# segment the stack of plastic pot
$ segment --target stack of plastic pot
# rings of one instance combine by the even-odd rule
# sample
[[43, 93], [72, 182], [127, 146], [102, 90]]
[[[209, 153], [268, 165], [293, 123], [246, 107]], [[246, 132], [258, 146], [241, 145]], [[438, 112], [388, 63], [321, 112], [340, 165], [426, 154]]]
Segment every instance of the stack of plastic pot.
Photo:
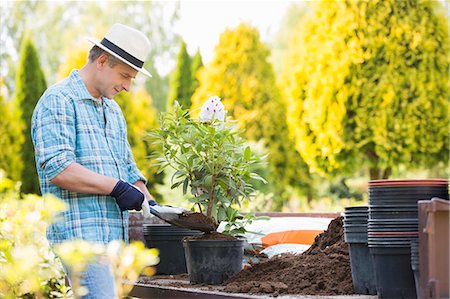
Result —
[[143, 233], [145, 240], [145, 244], [147, 248], [155, 248], [159, 249], [160, 263], [156, 266], [157, 274], [176, 274], [187, 273], [186, 261], [182, 241], [184, 237], [198, 235], [202, 234], [202, 232], [174, 226], [167, 224], [143, 224]]
[[417, 298], [414, 275], [411, 265], [411, 241], [416, 241], [418, 237], [418, 201], [431, 199], [433, 197], [440, 197], [448, 200], [448, 180], [442, 179], [426, 179], [422, 180], [375, 180], [369, 182], [369, 210], [368, 233], [368, 244], [370, 253], [373, 258], [378, 298]]
[[375, 277], [372, 263], [372, 259], [369, 253], [367, 232], [368, 220], [368, 206], [359, 206], [355, 207], [346, 207], [344, 215], [344, 237], [347, 244], [348, 242], [353, 285], [355, 293], [360, 294], [376, 294], [376, 288]]
[[413, 272], [415, 284], [416, 292], [419, 296], [419, 290], [420, 286], [419, 279], [419, 242], [418, 238], [411, 240], [411, 268]]

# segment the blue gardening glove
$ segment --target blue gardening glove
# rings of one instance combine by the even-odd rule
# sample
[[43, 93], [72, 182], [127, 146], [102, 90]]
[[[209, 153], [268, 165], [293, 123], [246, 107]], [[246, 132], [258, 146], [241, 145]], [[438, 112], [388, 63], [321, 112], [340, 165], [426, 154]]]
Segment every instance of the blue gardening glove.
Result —
[[144, 194], [136, 187], [124, 181], [119, 180], [116, 185], [112, 191], [110, 195], [115, 198], [118, 205], [121, 211], [129, 210], [133, 210], [140, 211], [142, 207], [141, 206], [144, 200]]

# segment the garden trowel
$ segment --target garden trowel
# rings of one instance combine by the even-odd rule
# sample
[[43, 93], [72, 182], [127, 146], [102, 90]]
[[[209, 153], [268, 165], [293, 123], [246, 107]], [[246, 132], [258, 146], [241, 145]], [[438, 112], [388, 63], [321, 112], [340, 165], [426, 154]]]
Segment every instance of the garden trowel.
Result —
[[[166, 222], [175, 226], [186, 228], [194, 230], [199, 230], [205, 232], [210, 232], [214, 230], [214, 227], [212, 223], [205, 218], [207, 217], [200, 213], [194, 213], [182, 208], [169, 206], [164, 206], [156, 205], [150, 206], [147, 200], [144, 200], [142, 207], [143, 213], [145, 218], [151, 217], [153, 215], [161, 219]], [[191, 221], [194, 219], [190, 216], [195, 216], [196, 221]], [[199, 220], [198, 216], [203, 216]]]

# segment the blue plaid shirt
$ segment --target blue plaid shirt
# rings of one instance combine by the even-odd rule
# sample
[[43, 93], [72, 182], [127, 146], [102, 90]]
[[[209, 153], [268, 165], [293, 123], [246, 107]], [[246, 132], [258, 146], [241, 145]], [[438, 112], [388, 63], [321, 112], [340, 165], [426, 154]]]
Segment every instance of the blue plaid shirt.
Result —
[[63, 189], [51, 183], [51, 180], [72, 163], [76, 162], [97, 173], [133, 183], [139, 180], [146, 181], [138, 169], [132, 155], [127, 138], [126, 123], [120, 108], [114, 100], [103, 97], [102, 102], [92, 97], [80, 77], [76, 69], [66, 79], [48, 89], [40, 99], [35, 108], [32, 119], [32, 138], [35, 148], [35, 157], [42, 193], [51, 193], [64, 201], [68, 207], [47, 230], [47, 237], [52, 244], [60, 243], [66, 240], [81, 239], [89, 241], [107, 243], [113, 240], [123, 240], [128, 241], [128, 212], [121, 212], [114, 198], [105, 195], [77, 193]]

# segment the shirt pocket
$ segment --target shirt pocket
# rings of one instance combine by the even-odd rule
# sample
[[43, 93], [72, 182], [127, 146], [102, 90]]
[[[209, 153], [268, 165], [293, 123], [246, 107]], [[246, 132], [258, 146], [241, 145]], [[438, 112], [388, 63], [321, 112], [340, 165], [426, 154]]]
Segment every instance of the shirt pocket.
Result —
[[110, 149], [116, 160], [117, 160], [121, 163], [125, 162], [127, 155], [127, 149], [128, 145], [127, 136], [127, 130], [125, 121], [123, 118], [122, 114], [117, 111], [110, 109], [105, 109], [105, 114], [107, 120], [105, 130], [105, 137]]

